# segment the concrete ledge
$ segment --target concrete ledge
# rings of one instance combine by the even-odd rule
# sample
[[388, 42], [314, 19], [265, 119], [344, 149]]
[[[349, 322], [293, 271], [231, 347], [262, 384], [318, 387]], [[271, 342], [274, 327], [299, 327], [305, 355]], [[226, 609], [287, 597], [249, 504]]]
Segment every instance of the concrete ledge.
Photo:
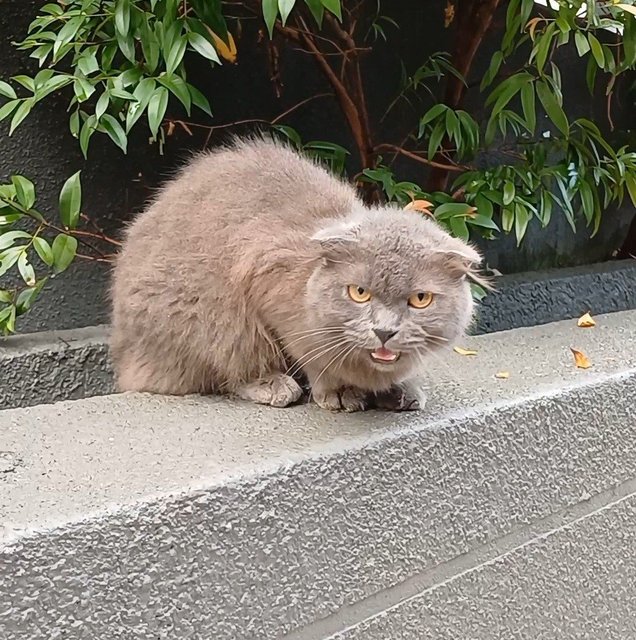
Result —
[[[622, 261], [576, 268], [505, 276], [497, 280], [497, 292], [487, 297], [481, 306], [473, 332], [479, 334], [543, 324], [563, 319], [577, 317], [590, 310], [596, 314], [636, 309], [636, 261]], [[0, 408], [34, 405], [106, 394], [113, 392], [112, 373], [108, 359], [108, 326], [100, 326], [81, 329], [21, 335], [0, 340], [0, 369], [4, 374], [0, 380]]]
[[[0, 557], [0, 637], [10, 640], [117, 638], [269, 639], [274, 638], [508, 638], [516, 620], [516, 638], [578, 638], [588, 619], [592, 629], [609, 629], [607, 637], [630, 637], [636, 580], [634, 563], [611, 557], [633, 549], [636, 459], [636, 312], [599, 316], [596, 329], [583, 330], [568, 322], [472, 338], [467, 344], [479, 350], [475, 359], [453, 354], [431, 366], [432, 398], [427, 411], [417, 415], [376, 414], [332, 415], [307, 407], [276, 411], [212, 398], [173, 398], [121, 395], [0, 412], [0, 517], [4, 535]], [[585, 351], [595, 365], [587, 371], [574, 368], [569, 346]], [[501, 369], [511, 372], [507, 381], [493, 377]]]
[[112, 373], [108, 359], [107, 328], [102, 326], [74, 330], [45, 332], [17, 336], [0, 340], [0, 407], [5, 408], [20, 406], [29, 406], [61, 400], [82, 398], [87, 396], [113, 393]]

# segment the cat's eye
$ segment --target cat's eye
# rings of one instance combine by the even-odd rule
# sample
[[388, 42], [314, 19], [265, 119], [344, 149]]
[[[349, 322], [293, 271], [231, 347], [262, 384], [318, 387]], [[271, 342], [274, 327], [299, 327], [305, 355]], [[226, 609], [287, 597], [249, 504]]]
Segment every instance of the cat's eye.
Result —
[[418, 309], [423, 309], [429, 306], [432, 302], [434, 298], [434, 294], [431, 292], [418, 292], [411, 295], [408, 300], [408, 304], [412, 307]]
[[363, 287], [356, 285], [349, 285], [347, 290], [349, 296], [354, 302], [359, 303], [364, 303], [368, 302], [371, 298], [371, 294], [368, 290]]

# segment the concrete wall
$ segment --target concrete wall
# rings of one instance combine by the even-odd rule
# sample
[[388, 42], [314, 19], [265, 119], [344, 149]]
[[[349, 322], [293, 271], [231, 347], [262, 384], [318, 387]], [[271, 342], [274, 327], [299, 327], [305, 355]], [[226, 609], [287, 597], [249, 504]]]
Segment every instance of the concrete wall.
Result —
[[[97, 638], [287, 639], [546, 638], [632, 638], [636, 571], [631, 552], [636, 538], [636, 449], [636, 363], [636, 314], [628, 312], [598, 317], [598, 327], [586, 330], [568, 322], [477, 337], [466, 342], [479, 352], [473, 359], [450, 353], [446, 362], [430, 362], [430, 406], [419, 414], [329, 414], [307, 406], [278, 411], [214, 398], [169, 398], [130, 394], [0, 412], [1, 478], [0, 637], [10, 640]], [[590, 370], [575, 369], [569, 347], [581, 348], [594, 363]], [[505, 381], [493, 376], [504, 369], [511, 374]]]

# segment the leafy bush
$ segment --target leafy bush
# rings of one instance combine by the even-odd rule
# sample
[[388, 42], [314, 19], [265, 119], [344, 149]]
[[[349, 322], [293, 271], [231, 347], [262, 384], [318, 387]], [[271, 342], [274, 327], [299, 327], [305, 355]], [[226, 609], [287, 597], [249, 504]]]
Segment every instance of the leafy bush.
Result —
[[[251, 0], [231, 3], [233, 19], [226, 18], [221, 0], [62, 0], [42, 6], [18, 47], [37, 60], [41, 70], [33, 76], [21, 75], [0, 82], [0, 94], [7, 99], [0, 109], [0, 120], [8, 120], [10, 135], [25, 121], [35, 105], [59, 90], [68, 96], [69, 128], [85, 156], [95, 134], [106, 135], [125, 153], [132, 128], [145, 127], [161, 147], [175, 126], [189, 126], [182, 121], [165, 118], [170, 101], [176, 101], [188, 115], [195, 109], [211, 115], [210, 101], [188, 76], [188, 57], [196, 54], [215, 66], [236, 60], [236, 27], [243, 18], [259, 19], [268, 31], [270, 48], [294, 47], [310, 55], [329, 84], [356, 146], [352, 151], [362, 170], [354, 177], [369, 200], [385, 198], [434, 216], [456, 236], [467, 239], [473, 232], [489, 238], [502, 231], [515, 233], [520, 243], [532, 218], [547, 226], [553, 211], [563, 212], [574, 231], [580, 216], [596, 232], [604, 209], [629, 195], [636, 206], [636, 152], [625, 147], [615, 149], [593, 121], [569, 117], [569, 97], [563, 95], [562, 74], [556, 53], [564, 47], [574, 48], [587, 69], [587, 82], [591, 95], [604, 87], [610, 127], [614, 92], [621, 78], [636, 67], [636, 0], [608, 4], [591, 0], [555, 0], [544, 10], [531, 0], [508, 0], [504, 33], [480, 85], [487, 116], [483, 119], [461, 107], [474, 57], [502, 0], [479, 0], [458, 4], [447, 1], [446, 24], [455, 28], [455, 53], [431, 52], [421, 66], [410, 73], [404, 72], [400, 92], [388, 106], [384, 118], [391, 117], [394, 109], [406, 102], [412, 105], [412, 131], [403, 141], [377, 141], [378, 122], [372, 122], [367, 107], [361, 60], [378, 39], [388, 40], [399, 26], [382, 12], [380, 1], [316, 0]], [[47, 278], [63, 271], [76, 256], [109, 261], [111, 254], [94, 252], [93, 240], [117, 245], [81, 213], [81, 190], [78, 173], [68, 180], [60, 197], [60, 224], [36, 210], [34, 185], [20, 175], [0, 187], [0, 277], [16, 269], [24, 284], [0, 290], [0, 331], [14, 332], [15, 318], [29, 309]], [[273, 129], [309, 154], [322, 158], [337, 172], [343, 172], [348, 151], [328, 141], [302, 143], [299, 134], [280, 120], [319, 95], [308, 97], [271, 123]], [[400, 181], [391, 167], [398, 156], [422, 168], [421, 183]], [[494, 149], [508, 161], [487, 161]], [[550, 127], [541, 124], [546, 113]], [[80, 244], [88, 253], [77, 253]]]

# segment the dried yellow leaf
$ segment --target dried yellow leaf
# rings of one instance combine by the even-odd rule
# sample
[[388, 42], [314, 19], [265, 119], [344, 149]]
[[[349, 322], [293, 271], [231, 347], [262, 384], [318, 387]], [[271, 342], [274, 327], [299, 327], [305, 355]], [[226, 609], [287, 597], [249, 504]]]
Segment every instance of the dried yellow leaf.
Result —
[[432, 216], [430, 209], [434, 206], [433, 203], [423, 199], [414, 200], [405, 206], [403, 210], [415, 211], [427, 214]]
[[453, 21], [455, 16], [455, 7], [453, 3], [448, 0], [444, 12], [444, 16], [445, 20], [444, 22], [445, 28], [448, 28]]
[[577, 323], [577, 327], [588, 328], [596, 326], [596, 322], [589, 313], [586, 313], [578, 319]]
[[577, 368], [586, 369], [591, 368], [592, 364], [586, 355], [580, 351], [572, 348], [570, 348], [575, 360], [575, 364]]
[[214, 45], [219, 55], [228, 62], [233, 63], [236, 61], [237, 53], [237, 48], [231, 33], [227, 32], [227, 37], [229, 46], [216, 34], [208, 27], [208, 30], [214, 42]]
[[467, 349], [457, 346], [455, 348], [454, 346], [454, 351], [460, 355], [465, 356], [476, 356], [478, 352], [474, 350]]
[[502, 379], [508, 379], [510, 375], [508, 371], [502, 371], [495, 374], [495, 378]]

